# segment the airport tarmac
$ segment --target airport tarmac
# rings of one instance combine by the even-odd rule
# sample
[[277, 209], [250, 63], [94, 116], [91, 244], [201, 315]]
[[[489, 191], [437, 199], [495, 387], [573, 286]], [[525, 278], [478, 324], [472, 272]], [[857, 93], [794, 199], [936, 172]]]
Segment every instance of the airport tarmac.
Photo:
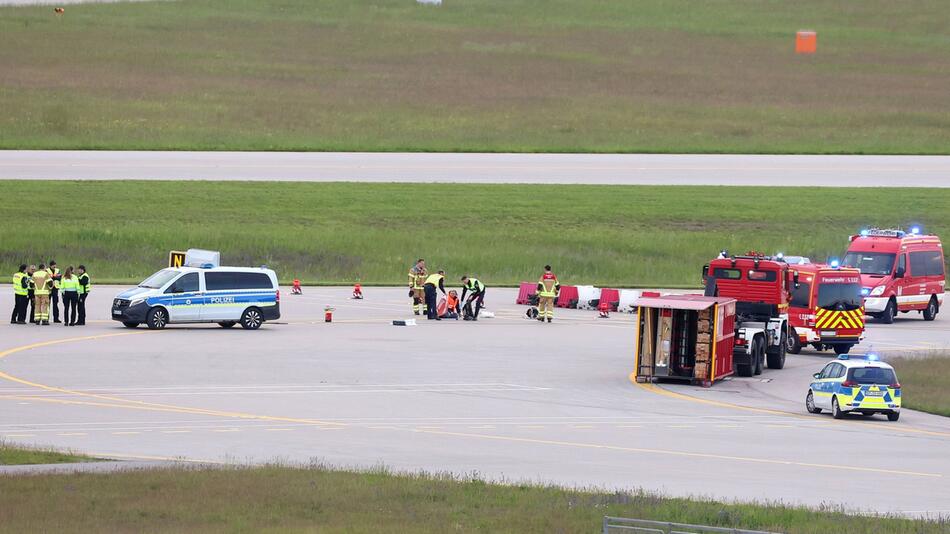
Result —
[[[282, 319], [257, 331], [224, 330], [214, 325], [171, 327], [165, 331], [130, 330], [109, 319], [109, 303], [119, 288], [97, 285], [89, 301], [90, 321], [86, 328], [0, 324], [0, 440], [64, 448], [120, 459], [152, 461], [174, 458], [208, 462], [321, 462], [341, 467], [386, 466], [398, 470], [475, 474], [492, 480], [548, 482], [574, 486], [651, 490], [673, 495], [840, 505], [850, 509], [921, 516], [950, 515], [950, 419], [906, 410], [895, 424], [880, 416], [835, 421], [828, 415], [807, 415], [803, 402], [810, 376], [833, 357], [808, 350], [789, 358], [785, 370], [767, 370], [759, 377], [729, 379], [707, 389], [676, 384], [636, 385], [627, 378], [633, 367], [634, 315], [619, 314], [600, 320], [593, 311], [560, 310], [553, 325], [524, 319], [513, 289], [488, 288], [487, 304], [497, 317], [476, 322], [423, 320], [413, 327], [391, 326], [392, 319], [411, 318], [404, 288], [365, 288], [366, 300], [349, 300], [350, 288], [305, 288], [301, 297], [282, 290]], [[927, 324], [915, 315], [901, 316], [894, 325], [870, 324], [866, 344], [885, 355], [950, 351], [950, 317]], [[333, 323], [323, 322], [324, 305], [336, 307]], [[13, 303], [9, 288], [2, 289], [0, 301]]]

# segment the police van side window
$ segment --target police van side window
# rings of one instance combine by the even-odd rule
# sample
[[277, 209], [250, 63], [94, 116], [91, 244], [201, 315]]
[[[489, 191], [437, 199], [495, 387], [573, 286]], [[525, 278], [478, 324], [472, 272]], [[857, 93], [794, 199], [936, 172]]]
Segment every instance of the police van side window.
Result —
[[832, 378], [840, 378], [844, 376], [846, 371], [846, 369], [843, 365], [839, 364], [835, 364], [835, 369]]
[[269, 277], [264, 273], [224, 272], [209, 272], [205, 274], [206, 287], [208, 291], [221, 290], [262, 289], [273, 289], [272, 283]]
[[199, 291], [199, 282], [197, 273], [188, 273], [177, 279], [164, 293], [176, 293], [195, 292]]
[[819, 376], [819, 380], [820, 379], [832, 378], [833, 371], [836, 364], [830, 363], [823, 369]]

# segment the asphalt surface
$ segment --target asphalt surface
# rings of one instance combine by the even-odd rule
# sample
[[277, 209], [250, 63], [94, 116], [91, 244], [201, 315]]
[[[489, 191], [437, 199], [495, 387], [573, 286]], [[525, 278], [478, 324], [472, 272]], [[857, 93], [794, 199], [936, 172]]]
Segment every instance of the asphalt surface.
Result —
[[[523, 319], [513, 290], [488, 288], [487, 305], [498, 316], [473, 323], [457, 321], [423, 322], [413, 327], [393, 327], [390, 320], [409, 317], [404, 289], [365, 288], [366, 300], [348, 300], [349, 288], [307, 288], [301, 297], [282, 290], [283, 320], [254, 332], [210, 326], [175, 327], [159, 332], [128, 330], [108, 319], [109, 303], [118, 289], [97, 286], [89, 301], [90, 323], [82, 328], [0, 325], [0, 439], [139, 461], [182, 459], [201, 462], [321, 461], [345, 468], [384, 464], [394, 469], [477, 473], [487, 478], [628, 489], [643, 488], [673, 495], [696, 495], [725, 499], [781, 501], [811, 505], [836, 504], [855, 510], [930, 516], [950, 513], [950, 419], [905, 410], [896, 424], [880, 416], [842, 420], [805, 413], [803, 400], [810, 378], [831, 356], [808, 351], [789, 357], [786, 369], [751, 379], [730, 379], [708, 389], [672, 384], [645, 387], [628, 381], [633, 365], [633, 316], [616, 314], [602, 321], [591, 311], [560, 310], [553, 325]], [[933, 323], [902, 315], [894, 325], [870, 325], [867, 342], [885, 354], [950, 349], [950, 320], [943, 314]], [[323, 307], [335, 305], [334, 323], [323, 323]], [[9, 288], [2, 289], [0, 301], [12, 302]]]
[[125, 180], [205, 180], [401, 182], [498, 183], [710, 185], [880, 187], [950, 187], [950, 156], [847, 156], [584, 154], [348, 153], [102, 151], [0, 151], [0, 179]]

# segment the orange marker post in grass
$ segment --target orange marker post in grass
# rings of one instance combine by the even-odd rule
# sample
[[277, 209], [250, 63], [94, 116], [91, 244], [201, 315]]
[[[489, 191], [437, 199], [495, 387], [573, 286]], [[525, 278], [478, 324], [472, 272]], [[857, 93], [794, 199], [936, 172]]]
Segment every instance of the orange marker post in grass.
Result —
[[815, 31], [805, 30], [801, 30], [796, 33], [795, 50], [796, 54], [812, 54], [816, 53], [817, 45], [817, 34]]

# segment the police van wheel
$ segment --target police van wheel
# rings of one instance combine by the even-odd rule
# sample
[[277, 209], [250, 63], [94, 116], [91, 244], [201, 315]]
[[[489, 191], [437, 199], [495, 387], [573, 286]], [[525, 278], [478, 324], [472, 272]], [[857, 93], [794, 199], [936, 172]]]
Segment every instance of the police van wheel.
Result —
[[923, 310], [923, 317], [925, 321], [933, 321], [937, 315], [938, 309], [936, 298], [932, 297], [928, 304], [927, 308]]
[[886, 306], [884, 311], [881, 313], [880, 318], [881, 322], [885, 324], [891, 324], [893, 323], [897, 313], [896, 305], [894, 301], [890, 300]]
[[227, 329], [229, 329], [236, 325], [237, 323], [233, 321], [223, 321], [225, 322], [220, 322], [218, 323], [220, 327]]
[[809, 391], [806, 398], [806, 408], [809, 413], [815, 414], [819, 414], [823, 411], [815, 405], [813, 393], [812, 391]]
[[260, 309], [251, 307], [245, 310], [240, 321], [242, 328], [249, 330], [256, 330], [262, 325], [263, 321], [262, 313]]
[[135, 322], [124, 322], [122, 323], [125, 327], [130, 328], [137, 328], [139, 325], [139, 323]]
[[149, 329], [155, 330], [160, 329], [164, 329], [168, 323], [168, 312], [163, 308], [152, 308], [148, 313], [146, 319], [146, 323]]
[[892, 422], [898, 421], [899, 420], [900, 412], [890, 412], [886, 414], [888, 420]]
[[832, 410], [831, 410], [833, 418], [840, 419], [844, 418], [845, 414], [840, 408], [836, 395], [832, 400]]

